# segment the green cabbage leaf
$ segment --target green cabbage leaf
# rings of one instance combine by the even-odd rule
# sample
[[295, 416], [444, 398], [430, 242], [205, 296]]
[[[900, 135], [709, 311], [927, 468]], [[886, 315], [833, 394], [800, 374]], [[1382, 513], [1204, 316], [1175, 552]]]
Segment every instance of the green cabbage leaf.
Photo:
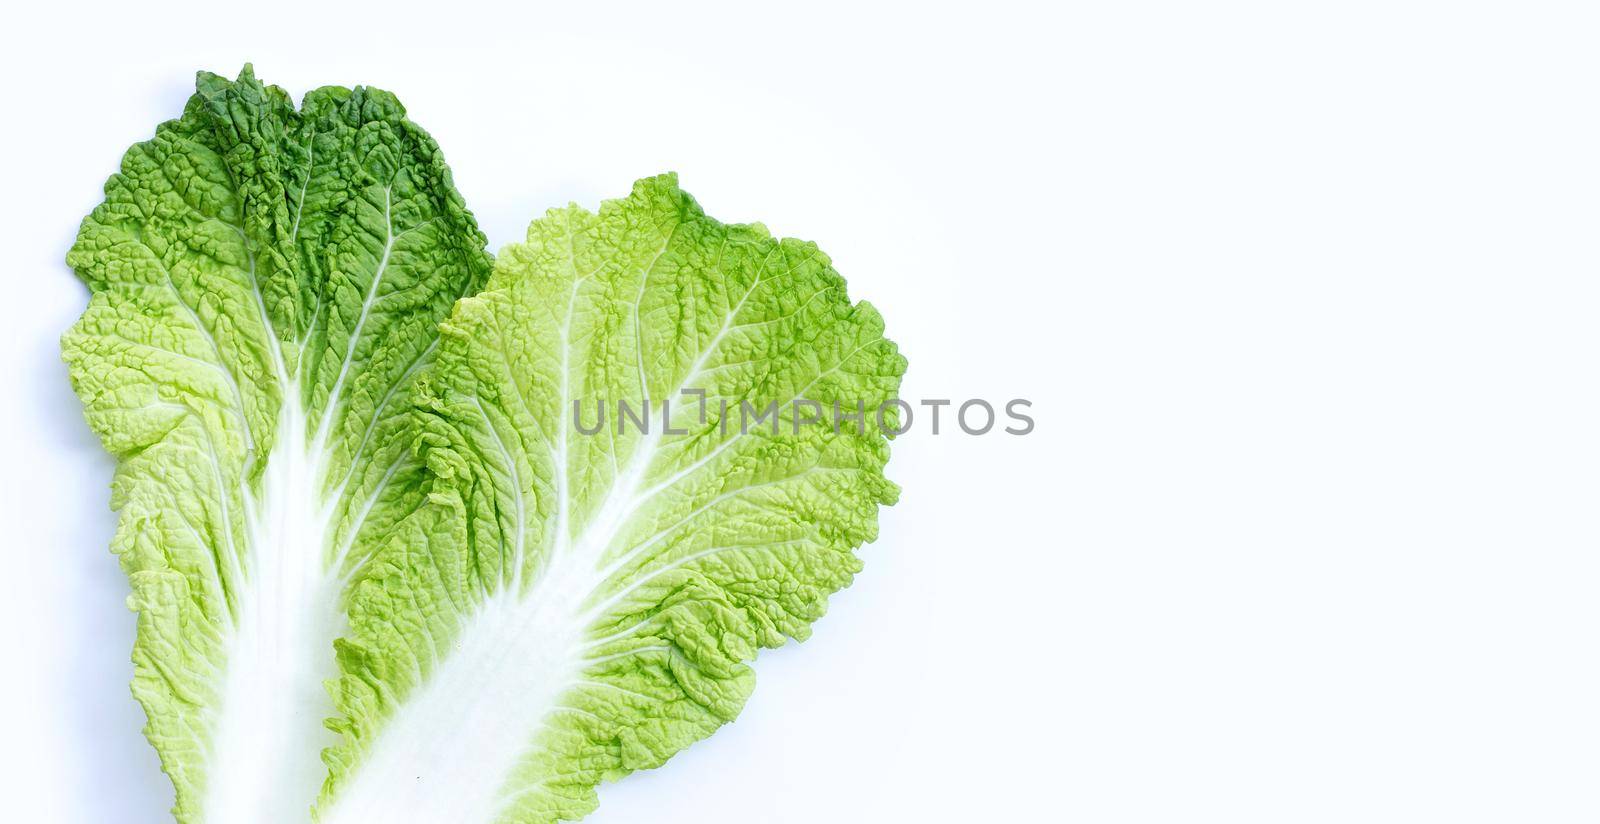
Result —
[[[486, 290], [460, 302], [443, 328], [440, 352], [421, 389], [420, 452], [435, 477], [428, 503], [382, 551], [352, 597], [350, 637], [340, 644], [343, 743], [329, 756], [333, 771], [320, 811], [323, 823], [358, 824], [377, 821], [546, 822], [577, 820], [596, 807], [596, 785], [662, 762], [736, 717], [755, 684], [749, 662], [759, 649], [806, 637], [831, 595], [861, 568], [855, 549], [876, 536], [878, 507], [893, 502], [899, 489], [883, 475], [889, 447], [874, 410], [896, 391], [905, 365], [873, 306], [852, 302], [828, 258], [810, 243], [774, 239], [758, 225], [724, 225], [708, 217], [669, 175], [640, 181], [628, 198], [604, 204], [596, 215], [575, 207], [552, 211], [531, 225], [525, 242], [503, 249]], [[615, 414], [618, 402], [654, 411], [647, 430]], [[834, 427], [834, 402], [844, 414], [866, 414]]]
[[336, 675], [331, 644], [346, 631], [345, 595], [388, 534], [422, 502], [426, 473], [409, 447], [410, 385], [438, 354], [437, 327], [459, 297], [477, 292], [490, 271], [484, 239], [462, 201], [433, 139], [409, 121], [393, 95], [373, 89], [318, 88], [296, 110], [283, 90], [259, 84], [248, 67], [236, 82], [202, 73], [182, 116], [127, 152], [98, 207], [85, 219], [67, 261], [92, 291], [88, 309], [62, 340], [64, 358], [90, 425], [117, 460], [112, 499], [119, 516], [113, 547], [132, 583], [131, 607], [138, 612], [133, 693], [147, 712], [147, 733], [175, 787], [178, 821], [234, 823], [304, 821], [326, 773], [317, 751], [336, 740], [322, 723], [334, 709], [323, 683]]

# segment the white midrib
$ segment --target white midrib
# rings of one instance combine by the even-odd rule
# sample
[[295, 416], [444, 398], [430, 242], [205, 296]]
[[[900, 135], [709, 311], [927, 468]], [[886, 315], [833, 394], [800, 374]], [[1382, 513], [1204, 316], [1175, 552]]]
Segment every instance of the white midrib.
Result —
[[[646, 581], [665, 571], [718, 552], [747, 548], [742, 546], [715, 546], [681, 558], [596, 603], [593, 596], [616, 574], [659, 540], [711, 506], [759, 485], [726, 492], [680, 521], [629, 546], [619, 557], [610, 557], [615, 540], [636, 513], [670, 482], [640, 489], [647, 470], [659, 448], [660, 434], [645, 437], [595, 518], [575, 541], [558, 540], [547, 565], [527, 592], [507, 586], [484, 600], [430, 676], [387, 722], [346, 783], [317, 817], [319, 824], [373, 824], [377, 822], [439, 822], [492, 824], [518, 796], [544, 791], [538, 784], [511, 786], [507, 783], [520, 760], [534, 748], [538, 733], [555, 713], [585, 711], [561, 704], [563, 697], [586, 682], [582, 673], [595, 663], [619, 656], [593, 657], [593, 651], [638, 629], [632, 626], [599, 639], [591, 637], [596, 622]], [[798, 475], [767, 483], [793, 481]]]
[[[582, 710], [561, 705], [561, 698], [581, 682], [582, 671], [593, 663], [587, 633], [601, 612], [588, 601], [614, 570], [602, 563], [607, 550], [643, 500], [637, 493], [660, 438], [646, 438], [590, 526], [575, 541], [559, 537], [546, 566], [528, 591], [506, 586], [482, 602], [441, 664], [385, 726], [351, 778], [318, 817], [319, 824], [365, 824], [406, 821], [484, 824], [495, 821], [508, 803], [506, 780], [553, 712]], [[538, 787], [518, 787], [519, 792], [538, 792]]]
[[331, 509], [319, 496], [322, 469], [320, 455], [306, 447], [306, 416], [291, 383], [271, 455], [268, 459], [259, 497], [246, 493], [247, 552], [245, 578], [239, 590], [237, 618], [226, 640], [226, 672], [219, 712], [214, 722], [203, 811], [205, 820], [217, 824], [284, 824], [305, 820], [326, 773], [319, 752], [336, 739], [322, 724], [332, 713], [332, 703], [322, 684], [337, 674], [331, 643], [346, 630], [346, 619], [339, 607], [337, 569], [326, 561]]
[[[338, 674], [332, 645], [349, 627], [340, 603], [345, 544], [336, 558], [328, 553], [334, 507], [349, 481], [348, 476], [333, 495], [323, 498], [326, 447], [359, 339], [374, 305], [398, 237], [392, 226], [392, 188], [384, 187], [384, 244], [325, 410], [310, 441], [300, 387], [290, 377], [280, 344], [274, 338], [257, 276], [255, 254], [242, 227], [234, 227], [244, 242], [251, 289], [284, 399], [272, 452], [268, 455], [259, 498], [244, 489], [247, 556], [235, 620], [225, 640], [226, 671], [220, 705], [213, 720], [203, 812], [205, 820], [219, 824], [282, 824], [306, 820], [326, 774], [319, 754], [337, 738], [322, 724], [334, 711], [324, 683]], [[354, 535], [372, 507], [374, 495], [348, 530]], [[360, 445], [364, 451], [371, 425]]]
[[582, 671], [592, 663], [585, 637], [598, 612], [584, 602], [606, 579], [598, 561], [624, 521], [625, 511], [604, 514], [573, 546], [560, 548], [528, 592], [505, 588], [481, 604], [438, 669], [387, 724], [353, 776], [318, 818], [321, 824], [365, 824], [403, 821], [484, 824], [495, 821], [508, 802], [507, 780], [521, 757], [533, 747], [538, 732], [554, 712], [582, 710], [561, 706], [561, 698], [580, 683]]
[[594, 585], [579, 566], [569, 563], [550, 568], [524, 597], [505, 592], [482, 603], [442, 663], [388, 724], [349, 780], [317, 818], [321, 824], [373, 824], [377, 822], [441, 822], [484, 824], [495, 820], [503, 805], [502, 791], [510, 771], [533, 743], [533, 736], [574, 683], [582, 667], [581, 644], [583, 632], [575, 600]]

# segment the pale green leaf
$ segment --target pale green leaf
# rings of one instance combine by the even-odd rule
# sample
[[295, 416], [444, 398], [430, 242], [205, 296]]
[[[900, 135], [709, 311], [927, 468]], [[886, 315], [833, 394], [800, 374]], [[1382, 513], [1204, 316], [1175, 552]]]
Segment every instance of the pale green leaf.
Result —
[[[319, 809], [324, 824], [406, 821], [529, 824], [581, 818], [595, 807], [597, 784], [662, 762], [736, 717], [755, 683], [749, 663], [759, 649], [806, 637], [828, 601], [861, 567], [854, 550], [876, 536], [878, 508], [898, 495], [883, 473], [889, 446], [874, 412], [896, 393], [905, 364], [871, 305], [851, 302], [828, 258], [810, 243], [774, 239], [759, 225], [721, 225], [665, 176], [641, 181], [630, 196], [590, 213], [576, 207], [553, 211], [530, 227], [526, 242], [504, 249], [485, 292], [461, 301], [443, 327], [440, 352], [423, 385], [422, 453], [432, 474], [430, 503], [402, 523], [353, 595], [337, 693], [343, 742], [327, 754], [333, 772]], [[573, 402], [583, 402], [585, 427], [594, 423], [596, 402], [641, 408], [648, 398], [654, 411], [648, 435], [631, 426], [585, 435], [573, 425]], [[758, 410], [778, 403], [779, 426], [739, 426], [741, 401]], [[831, 424], [834, 402], [845, 412], [867, 411], [861, 427]], [[802, 399], [818, 402], [827, 423], [795, 425], [815, 413]], [[673, 403], [672, 434], [663, 429], [661, 401]], [[684, 390], [705, 391], [705, 420]]]

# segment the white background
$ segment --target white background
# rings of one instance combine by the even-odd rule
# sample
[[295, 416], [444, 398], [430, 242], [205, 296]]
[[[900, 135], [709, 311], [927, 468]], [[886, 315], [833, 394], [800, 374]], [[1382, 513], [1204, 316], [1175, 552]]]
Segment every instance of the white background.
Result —
[[0, 131], [0, 369], [8, 394], [0, 410], [0, 628], [0, 821], [140, 824], [166, 821], [170, 796], [127, 690], [133, 621], [109, 544], [108, 462], [83, 424], [55, 348], [86, 296], [60, 260], [125, 148], [180, 111], [197, 67], [233, 74], [245, 60], [296, 95], [323, 83], [392, 88], [445, 148], [461, 189], [497, 249], [546, 207], [624, 195], [634, 178], [674, 169], [712, 215], [818, 241], [911, 358], [908, 397], [1032, 398], [1039, 429], [1027, 438], [909, 435], [897, 444], [890, 474], [905, 487], [855, 586], [838, 596], [810, 642], [762, 657], [759, 688], [740, 721], [656, 771], [604, 788], [597, 824], [697, 822], [1594, 822], [1600, 819], [1600, 234], [1600, 28], [1579, 2], [1079, 3], [1057, 10], [982, 1], [951, 10], [805, 4], [785, 11], [664, 4], [601, 10], [390, 3], [362, 10], [261, 1], [155, 9], [143, 2], [80, 10], [53, 3], [9, 9], [0, 54], [5, 116]]

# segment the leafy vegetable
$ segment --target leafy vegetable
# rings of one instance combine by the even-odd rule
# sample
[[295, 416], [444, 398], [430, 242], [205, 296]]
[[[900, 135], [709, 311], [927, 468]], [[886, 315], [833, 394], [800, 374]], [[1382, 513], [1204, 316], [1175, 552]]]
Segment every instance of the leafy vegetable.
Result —
[[119, 460], [112, 498], [120, 518], [114, 548], [131, 578], [139, 620], [134, 691], [149, 716], [147, 732], [176, 788], [181, 823], [551, 822], [579, 819], [595, 808], [598, 784], [658, 764], [735, 717], [754, 686], [749, 663], [759, 649], [801, 638], [861, 566], [854, 549], [877, 535], [877, 511], [899, 492], [882, 474], [897, 416], [877, 412], [896, 392], [905, 364], [870, 304], [850, 302], [843, 281], [815, 245], [709, 219], [670, 175], [644, 180], [594, 214], [575, 207], [548, 212], [492, 266], [435, 145], [384, 91], [322, 88], [296, 111], [282, 90], [259, 85], [248, 68], [235, 83], [204, 73], [182, 117], [130, 151], [68, 257], [93, 294], [62, 348], [91, 425]]
[[[596, 807], [595, 785], [655, 765], [734, 718], [754, 685], [748, 662], [758, 649], [805, 637], [831, 595], [860, 568], [852, 549], [876, 536], [876, 510], [898, 494], [881, 473], [889, 451], [870, 410], [894, 394], [905, 365], [871, 305], [849, 303], [844, 283], [814, 244], [771, 238], [761, 226], [720, 225], [666, 176], [640, 181], [626, 200], [607, 202], [596, 216], [575, 207], [552, 211], [530, 227], [526, 243], [504, 249], [485, 293], [461, 301], [443, 329], [441, 351], [423, 390], [422, 453], [435, 476], [430, 501], [384, 549], [352, 600], [351, 638], [341, 643], [338, 697], [345, 740], [329, 757], [333, 772], [322, 806], [322, 822], [420, 821], [547, 822], [578, 819]], [[657, 414], [646, 434], [631, 424], [584, 436], [572, 417], [574, 401], [585, 402], [584, 429], [593, 427], [595, 400], [624, 400], [637, 410], [650, 400]], [[865, 423], [792, 425], [801, 398], [869, 409]], [[760, 410], [777, 401], [783, 425], [742, 427], [732, 417], [745, 401]], [[673, 404], [670, 435], [662, 424], [661, 399]], [[705, 391], [707, 415], [701, 419], [693, 389]]]
[[91, 425], [118, 460], [112, 504], [121, 513], [113, 546], [133, 584], [130, 605], [139, 612], [133, 692], [148, 714], [147, 732], [176, 788], [175, 814], [181, 822], [303, 821], [325, 773], [317, 751], [334, 740], [321, 724], [332, 708], [322, 682], [336, 673], [330, 644], [346, 629], [340, 600], [353, 577], [396, 523], [419, 504], [424, 473], [408, 448], [409, 385], [436, 354], [437, 325], [458, 297], [476, 292], [489, 272], [484, 240], [456, 191], [438, 148], [388, 92], [328, 87], [311, 92], [298, 112], [281, 89], [261, 86], [247, 67], [236, 83], [203, 72], [182, 117], [159, 127], [153, 140], [133, 146], [106, 187], [106, 199], [84, 222], [67, 260], [93, 291], [88, 310], [63, 340], [64, 358]]

